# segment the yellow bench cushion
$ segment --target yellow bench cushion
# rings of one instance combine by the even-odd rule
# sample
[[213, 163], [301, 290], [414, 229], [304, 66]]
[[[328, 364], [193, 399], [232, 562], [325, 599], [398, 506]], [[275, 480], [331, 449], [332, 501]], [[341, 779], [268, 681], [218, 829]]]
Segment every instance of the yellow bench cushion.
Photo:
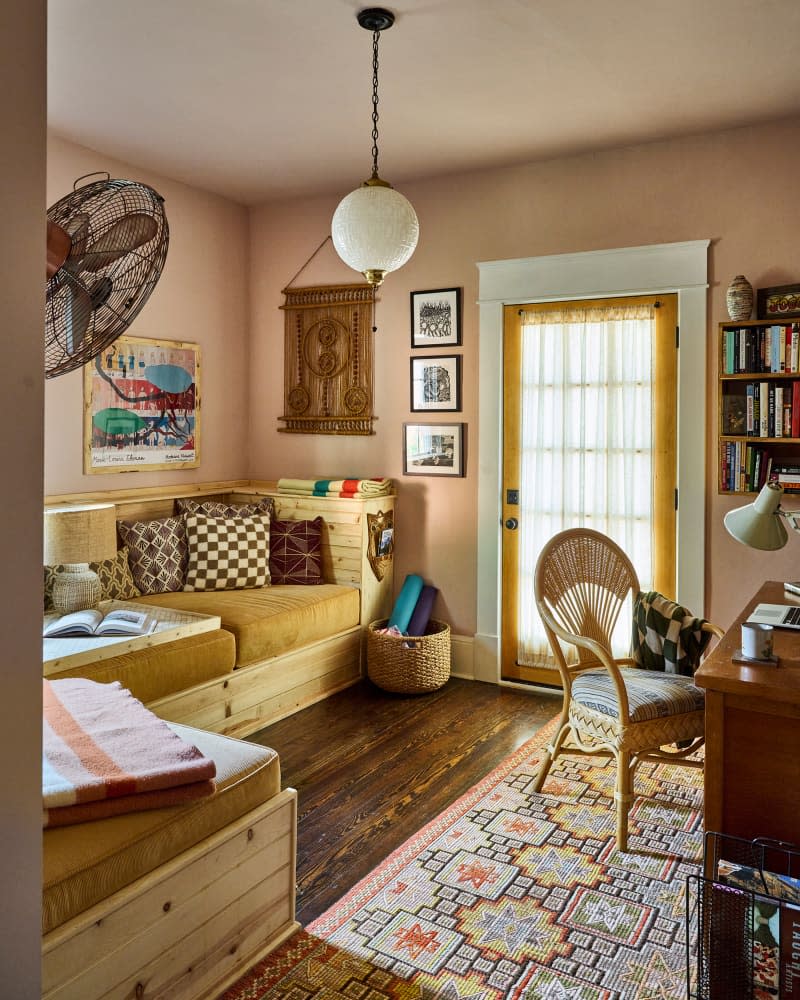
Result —
[[280, 791], [280, 767], [277, 753], [271, 749], [185, 726], [171, 723], [172, 729], [215, 761], [217, 769], [217, 790], [214, 795], [185, 805], [122, 815], [106, 819], [43, 830], [43, 898], [42, 921], [43, 933], [49, 932], [242, 816]]
[[333, 584], [322, 584], [313, 586], [281, 585], [239, 590], [202, 592], [178, 592], [146, 595], [142, 602], [176, 609], [220, 616], [223, 629], [234, 634], [236, 641], [236, 667], [279, 655], [359, 625], [359, 592], [356, 588]]
[[234, 668], [236, 649], [234, 636], [229, 632], [221, 629], [134, 650], [93, 663], [64, 670], [48, 676], [49, 680], [71, 677], [84, 677], [99, 683], [107, 683], [117, 680], [145, 704], [231, 672]]

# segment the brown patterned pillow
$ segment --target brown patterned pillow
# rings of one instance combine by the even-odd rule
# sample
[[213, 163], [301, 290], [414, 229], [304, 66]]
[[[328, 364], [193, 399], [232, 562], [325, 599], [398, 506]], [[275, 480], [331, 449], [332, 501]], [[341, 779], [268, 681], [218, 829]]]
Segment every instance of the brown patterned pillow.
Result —
[[120, 548], [114, 558], [97, 562], [90, 562], [89, 567], [98, 575], [101, 585], [101, 600], [126, 600], [141, 596], [140, 590], [136, 587], [130, 570], [127, 547]]
[[269, 565], [270, 519], [268, 515], [222, 519], [196, 514], [186, 514], [186, 533], [188, 545], [188, 564], [184, 591], [228, 590], [261, 587], [270, 583]]
[[[101, 600], [128, 600], [141, 595], [133, 580], [128, 561], [128, 550], [123, 546], [113, 558], [97, 562], [90, 562], [89, 566], [98, 576], [101, 586]], [[52, 595], [53, 587], [56, 576], [63, 571], [63, 565], [44, 565], [44, 612], [53, 611]]]
[[186, 529], [183, 516], [137, 522], [119, 521], [117, 526], [121, 539], [128, 549], [128, 560], [134, 582], [143, 595], [178, 591], [183, 589], [186, 575], [187, 555]]
[[269, 564], [272, 584], [295, 584], [310, 585], [322, 583], [321, 546], [321, 532], [323, 520], [320, 516], [312, 520], [273, 520], [270, 526], [270, 551]]
[[258, 502], [239, 504], [231, 504], [220, 501], [209, 500], [201, 501], [190, 498], [176, 498], [176, 505], [179, 513], [188, 514], [200, 514], [206, 516], [218, 518], [247, 517], [265, 514], [274, 517], [274, 502], [272, 498], [264, 498]]
[[44, 583], [43, 587], [44, 599], [44, 611], [48, 612], [53, 610], [53, 604], [52, 600], [53, 586], [56, 576], [65, 568], [60, 564], [50, 565], [44, 564]]

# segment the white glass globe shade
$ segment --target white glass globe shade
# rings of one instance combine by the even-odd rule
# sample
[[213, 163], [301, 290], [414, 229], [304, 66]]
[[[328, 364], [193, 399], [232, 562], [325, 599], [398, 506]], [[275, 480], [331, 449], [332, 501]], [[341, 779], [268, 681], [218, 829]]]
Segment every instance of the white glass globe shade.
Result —
[[389, 186], [366, 184], [348, 194], [339, 204], [332, 219], [332, 240], [338, 254], [348, 266], [363, 273], [379, 273], [382, 280], [383, 273], [396, 270], [409, 260], [417, 245], [419, 230], [417, 216], [410, 202], [401, 194]]

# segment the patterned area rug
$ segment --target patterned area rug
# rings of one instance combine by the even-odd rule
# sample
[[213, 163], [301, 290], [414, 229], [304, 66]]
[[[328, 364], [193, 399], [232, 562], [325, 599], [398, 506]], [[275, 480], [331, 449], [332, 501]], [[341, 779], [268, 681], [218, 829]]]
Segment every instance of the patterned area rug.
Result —
[[461, 1000], [683, 1000], [686, 996], [685, 876], [698, 871], [702, 848], [702, 773], [698, 770], [646, 764], [638, 768], [628, 853], [615, 850], [613, 801], [614, 765], [599, 758], [561, 757], [540, 794], [532, 791], [539, 755], [554, 726], [552, 722], [453, 805], [403, 845], [322, 916], [252, 970], [225, 995], [225, 1000], [402, 1000], [413, 998]]

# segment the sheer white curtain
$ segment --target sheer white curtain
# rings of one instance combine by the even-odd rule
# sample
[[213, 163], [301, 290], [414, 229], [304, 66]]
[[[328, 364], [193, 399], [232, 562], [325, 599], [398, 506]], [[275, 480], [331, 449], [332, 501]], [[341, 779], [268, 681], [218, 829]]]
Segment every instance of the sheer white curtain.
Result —
[[[643, 587], [647, 589], [652, 578], [652, 393], [655, 320], [652, 305], [571, 307], [565, 304], [564, 309], [522, 312], [520, 539], [519, 544], [519, 663], [544, 666], [551, 662], [549, 647], [534, 603], [533, 578], [536, 561], [545, 542], [560, 530], [573, 527], [591, 527], [613, 538], [632, 557]], [[629, 644], [629, 622], [619, 622], [614, 652], [623, 655]]]

